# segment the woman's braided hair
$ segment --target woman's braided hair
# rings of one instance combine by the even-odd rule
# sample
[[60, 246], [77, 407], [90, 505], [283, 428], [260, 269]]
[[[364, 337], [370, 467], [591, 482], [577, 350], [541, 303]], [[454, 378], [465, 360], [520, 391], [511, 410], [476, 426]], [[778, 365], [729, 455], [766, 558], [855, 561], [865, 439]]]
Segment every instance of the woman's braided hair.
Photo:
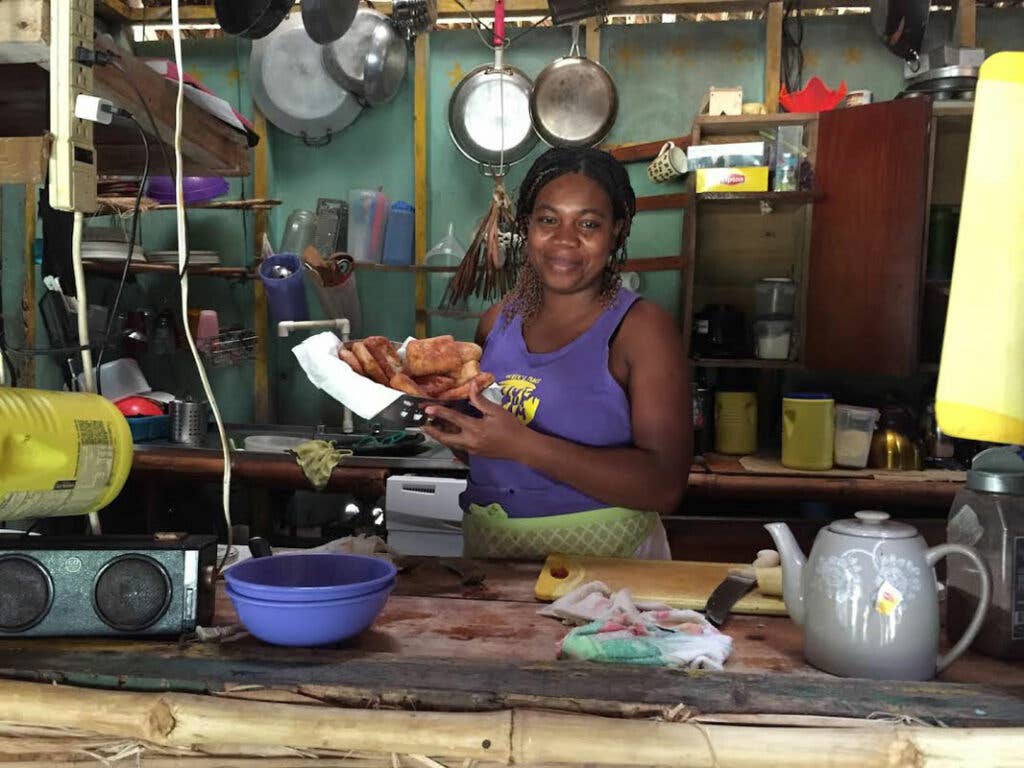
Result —
[[627, 257], [626, 243], [636, 209], [635, 194], [624, 166], [610, 154], [596, 149], [586, 148], [573, 149], [553, 148], [541, 155], [528, 171], [520, 187], [517, 201], [513, 245], [513, 257], [522, 264], [516, 284], [505, 299], [502, 314], [507, 322], [519, 314], [525, 324], [535, 317], [540, 308], [543, 296], [543, 286], [537, 271], [522, 251], [526, 245], [528, 224], [538, 195], [543, 187], [557, 178], [570, 173], [579, 173], [596, 182], [607, 194], [611, 202], [614, 223], [621, 225], [602, 277], [601, 300], [606, 306], [614, 301], [621, 284], [620, 271]]

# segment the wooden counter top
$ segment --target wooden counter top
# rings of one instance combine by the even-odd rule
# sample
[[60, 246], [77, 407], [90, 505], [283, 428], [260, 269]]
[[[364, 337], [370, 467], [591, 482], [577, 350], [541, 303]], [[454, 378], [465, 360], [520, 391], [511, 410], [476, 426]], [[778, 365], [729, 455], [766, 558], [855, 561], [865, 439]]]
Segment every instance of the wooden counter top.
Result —
[[[698, 713], [867, 717], [874, 712], [957, 725], [1024, 725], [1024, 667], [969, 654], [954, 663], [936, 682], [912, 683], [842, 679], [820, 672], [803, 663], [799, 629], [787, 618], [734, 616], [724, 629], [735, 641], [725, 672], [685, 672], [669, 669], [556, 661], [556, 643], [568, 630], [557, 621], [540, 616], [531, 591], [540, 564], [456, 561], [463, 573], [474, 572], [485, 576], [481, 584], [463, 586], [462, 578], [435, 559], [411, 559], [394, 594], [372, 629], [345, 647], [291, 649], [268, 646], [249, 637], [221, 645], [150, 640], [9, 638], [0, 642], [0, 677], [135, 690], [167, 690], [226, 693], [245, 686], [251, 698], [303, 697], [348, 706], [364, 706], [370, 701], [415, 709], [492, 710], [523, 705], [603, 715], [653, 711], [681, 704]], [[218, 595], [216, 625], [234, 622], [234, 611], [221, 589]]]

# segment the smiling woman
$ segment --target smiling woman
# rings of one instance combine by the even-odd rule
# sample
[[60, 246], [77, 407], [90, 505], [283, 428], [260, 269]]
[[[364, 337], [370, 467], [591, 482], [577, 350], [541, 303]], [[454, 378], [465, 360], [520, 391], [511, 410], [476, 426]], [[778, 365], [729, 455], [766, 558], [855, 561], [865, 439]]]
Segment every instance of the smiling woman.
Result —
[[463, 498], [466, 554], [477, 557], [542, 557], [552, 552], [665, 559], [671, 557], [659, 515], [674, 511], [681, 500], [692, 455], [688, 376], [680, 334], [666, 312], [621, 286], [619, 274], [636, 202], [626, 171], [612, 156], [594, 149], [552, 149], [539, 158], [527, 174], [519, 195], [516, 223], [525, 245], [525, 262], [514, 290], [481, 318], [476, 340], [485, 347], [480, 367], [493, 373], [503, 393], [501, 406], [472, 393], [472, 400], [483, 416], [475, 419], [441, 407], [427, 409], [435, 423], [426, 430], [453, 450], [469, 455], [470, 481]]

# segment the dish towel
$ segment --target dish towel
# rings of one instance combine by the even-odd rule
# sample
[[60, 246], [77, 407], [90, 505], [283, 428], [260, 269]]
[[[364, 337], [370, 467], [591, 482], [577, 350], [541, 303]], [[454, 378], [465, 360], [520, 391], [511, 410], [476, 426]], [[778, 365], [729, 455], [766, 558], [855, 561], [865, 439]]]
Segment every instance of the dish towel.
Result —
[[323, 490], [331, 476], [334, 468], [346, 457], [352, 455], [352, 451], [336, 449], [332, 443], [321, 440], [310, 440], [296, 446], [289, 451], [294, 457], [312, 486], [317, 490]]
[[720, 632], [696, 611], [675, 609], [656, 603], [635, 602], [627, 588], [614, 593], [604, 583], [595, 581], [582, 585], [538, 612], [576, 626], [559, 643], [558, 656], [562, 658], [602, 662], [722, 670], [732, 648], [732, 638]]

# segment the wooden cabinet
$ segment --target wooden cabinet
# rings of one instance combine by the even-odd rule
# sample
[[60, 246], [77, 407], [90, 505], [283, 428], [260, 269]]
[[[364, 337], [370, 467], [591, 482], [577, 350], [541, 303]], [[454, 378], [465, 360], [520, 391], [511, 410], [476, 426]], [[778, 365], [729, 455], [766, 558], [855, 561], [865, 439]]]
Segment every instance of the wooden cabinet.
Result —
[[810, 369], [907, 376], [917, 369], [922, 266], [927, 203], [931, 120], [931, 102], [909, 98], [820, 114], [815, 179], [820, 199], [814, 204], [807, 295], [805, 365]]

